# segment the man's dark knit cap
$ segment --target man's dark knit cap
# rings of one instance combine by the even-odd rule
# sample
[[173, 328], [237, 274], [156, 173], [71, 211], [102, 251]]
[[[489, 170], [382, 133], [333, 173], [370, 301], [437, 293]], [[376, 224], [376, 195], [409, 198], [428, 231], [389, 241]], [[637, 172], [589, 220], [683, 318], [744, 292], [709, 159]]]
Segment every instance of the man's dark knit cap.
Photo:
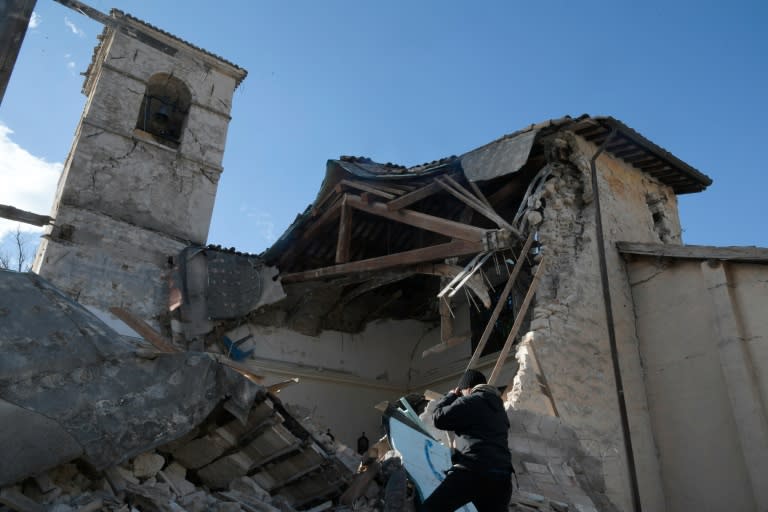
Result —
[[469, 369], [464, 374], [461, 378], [458, 384], [458, 389], [472, 388], [477, 385], [487, 383], [485, 376], [480, 371]]

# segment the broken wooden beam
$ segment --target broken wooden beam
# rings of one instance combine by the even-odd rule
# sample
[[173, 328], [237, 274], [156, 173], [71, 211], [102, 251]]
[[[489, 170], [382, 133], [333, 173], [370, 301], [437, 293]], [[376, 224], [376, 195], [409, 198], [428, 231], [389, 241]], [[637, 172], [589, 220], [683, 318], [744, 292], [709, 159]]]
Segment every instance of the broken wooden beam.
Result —
[[348, 262], [350, 258], [351, 239], [352, 231], [352, 211], [350, 207], [346, 205], [346, 195], [343, 201], [339, 222], [339, 230], [337, 239], [337, 243], [335, 259], [335, 263], [339, 264]]
[[391, 212], [384, 203], [375, 203], [367, 204], [358, 196], [347, 194], [347, 204], [354, 208], [377, 216], [437, 233], [453, 238], [469, 241], [481, 240], [489, 230], [434, 216], [411, 210], [403, 209]]
[[437, 182], [433, 181], [424, 186], [390, 201], [387, 203], [387, 208], [391, 211], [395, 211], [410, 205], [432, 195], [441, 190], [441, 188]]
[[0, 204], [0, 217], [14, 221], [41, 227], [51, 223], [53, 219], [49, 216], [41, 215], [16, 208], [12, 206]]
[[132, 329], [149, 342], [159, 351], [165, 353], [169, 353], [180, 352], [181, 350], [173, 345], [154, 329], [144, 321], [130, 312], [122, 308], [116, 307], [111, 307], [108, 311], [121, 320]]
[[484, 249], [484, 241], [478, 241], [454, 240], [446, 243], [394, 254], [316, 269], [282, 275], [281, 279], [283, 283], [297, 282], [338, 276], [351, 273], [364, 272], [387, 269], [395, 267], [428, 262], [458, 256], [462, 256], [479, 252]]
[[534, 238], [534, 231], [531, 231], [520, 253], [504, 288], [491, 315], [479, 342], [466, 369], [472, 368], [479, 358], [493, 330], [493, 328], [506, 302], [508, 296], [521, 269], [523, 264], [526, 259]]
[[488, 385], [493, 385], [497, 379], [505, 362], [512, 345], [522, 324], [531, 301], [536, 291], [538, 284], [543, 273], [545, 260], [543, 257], [538, 264], [538, 268], [522, 304], [516, 315], [515, 322], [509, 333], [504, 345], [499, 355], [496, 363], [488, 380]]

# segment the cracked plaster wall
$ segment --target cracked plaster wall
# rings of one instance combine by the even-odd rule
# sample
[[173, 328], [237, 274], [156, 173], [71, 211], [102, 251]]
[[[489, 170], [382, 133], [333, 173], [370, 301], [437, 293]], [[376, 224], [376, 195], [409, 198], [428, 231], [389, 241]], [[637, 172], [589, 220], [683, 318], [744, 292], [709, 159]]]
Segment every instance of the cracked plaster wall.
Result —
[[[702, 509], [721, 510], [759, 510], [759, 494], [751, 477], [763, 480], [758, 486], [764, 488], [768, 449], [764, 439], [754, 438], [745, 447], [740, 437], [740, 429], [751, 428], [764, 431], [768, 390], [768, 320], [765, 314], [765, 298], [768, 294], [768, 266], [742, 263], [725, 264], [732, 310], [724, 313], [733, 317], [738, 332], [725, 334], [737, 342], [746, 365], [734, 364], [728, 357], [729, 341], [720, 337], [717, 309], [703, 271], [707, 263], [699, 260], [681, 260], [638, 257], [627, 263], [637, 317], [638, 335], [653, 428], [658, 448], [666, 501], [657, 510], [678, 511]], [[738, 409], [752, 411], [756, 416], [737, 418]], [[748, 387], [734, 390], [734, 382]]]
[[[599, 461], [599, 477], [604, 481], [606, 497], [621, 510], [632, 510], [630, 488], [600, 277], [594, 198], [590, 176], [589, 158], [598, 150], [594, 145], [578, 137], [567, 134], [555, 143], [566, 150], [550, 160], [554, 176], [531, 203], [534, 208], [540, 206], [541, 217], [531, 214], [533, 221], [540, 220], [539, 237], [548, 265], [537, 292], [529, 341], [535, 348], [539, 371], [547, 383], [552, 400], [542, 394], [541, 379], [521, 374], [512, 391], [511, 400], [516, 409], [553, 413], [551, 402], [562, 420], [573, 428], [587, 455]], [[681, 243], [676, 199], [671, 189], [623, 162], [604, 153], [597, 161], [598, 181], [617, 342], [643, 506], [649, 510], [658, 510], [663, 501], [638, 352], [631, 295], [623, 264], [615, 247], [617, 241]], [[522, 353], [524, 369], [531, 366]]]
[[[207, 238], [221, 167], [235, 82], [234, 77], [211, 65], [211, 58], [197, 55], [188, 49], [171, 56], [122, 33], [110, 31], [97, 51], [86, 88], [88, 99], [60, 180], [51, 215], [56, 219], [53, 229], [49, 228], [36, 256], [34, 270], [86, 303], [105, 309], [111, 306], [122, 306], [158, 325], [157, 319], [167, 311], [167, 259], [189, 243], [204, 244]], [[178, 148], [170, 148], [135, 128], [147, 82], [156, 73], [167, 73], [183, 81], [191, 91], [192, 101]]]
[[[299, 410], [299, 415], [311, 415], [316, 422], [329, 426], [338, 440], [352, 447], [363, 430], [372, 442], [381, 436], [381, 413], [373, 407], [383, 401], [395, 401], [409, 392], [422, 392], [427, 388], [443, 393], [455, 386], [472, 353], [468, 342], [422, 359], [422, 351], [440, 342], [440, 326], [412, 320], [370, 322], [362, 333], [352, 334], [326, 330], [313, 337], [285, 328], [248, 324], [226, 333], [230, 339], [240, 339], [249, 334], [253, 335], [254, 353], [248, 363], [268, 379], [264, 383], [268, 386], [295, 376], [301, 378], [298, 384], [288, 386], [280, 392], [281, 399]], [[480, 360], [478, 368], [489, 374], [498, 354], [493, 354]], [[517, 365], [512, 364], [502, 372], [500, 382], [511, 380]]]

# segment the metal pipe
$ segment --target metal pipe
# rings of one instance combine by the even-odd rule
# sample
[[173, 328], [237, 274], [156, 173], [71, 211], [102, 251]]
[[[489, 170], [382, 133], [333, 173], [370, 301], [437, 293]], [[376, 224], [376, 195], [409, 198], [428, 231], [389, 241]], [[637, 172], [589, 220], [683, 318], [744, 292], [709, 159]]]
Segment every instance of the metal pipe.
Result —
[[638, 483], [626, 404], [620, 367], [613, 314], [607, 267], [605, 245], [600, 204], [600, 197], [597, 179], [596, 160], [601, 155], [616, 132], [615, 127], [595, 153], [590, 161], [591, 178], [596, 212], [596, 226], [599, 257], [599, 262], [610, 348], [620, 414], [629, 474], [634, 512], [642, 512]]

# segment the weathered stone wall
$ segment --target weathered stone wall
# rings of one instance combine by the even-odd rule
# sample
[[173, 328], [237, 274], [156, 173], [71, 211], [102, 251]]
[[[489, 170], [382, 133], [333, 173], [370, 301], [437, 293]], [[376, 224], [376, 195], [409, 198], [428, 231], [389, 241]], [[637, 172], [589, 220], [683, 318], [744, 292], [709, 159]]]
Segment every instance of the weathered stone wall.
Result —
[[[598, 150], [595, 146], [577, 137], [564, 136], [555, 145], [566, 149], [549, 158], [553, 177], [530, 204], [540, 208], [543, 219], [539, 227], [539, 236], [547, 268], [537, 293], [530, 337], [537, 359], [540, 378], [530, 379], [528, 387], [521, 381], [513, 389], [512, 402], [516, 408], [540, 412], [549, 408], [574, 430], [587, 455], [598, 460], [606, 496], [621, 510], [632, 509], [630, 485], [614, 377], [600, 274], [593, 186], [590, 177], [589, 159]], [[646, 242], [679, 242], [680, 229], [675, 197], [670, 189], [623, 162], [603, 153], [597, 161], [598, 179], [609, 277], [618, 345], [633, 438], [644, 453], [638, 458], [642, 497], [651, 510], [661, 501], [658, 474], [639, 364], [630, 290], [614, 243], [620, 240]], [[542, 377], [550, 397], [542, 398]]]
[[[167, 324], [161, 320], [168, 308], [166, 276], [169, 258], [175, 256], [186, 244], [205, 244], [221, 168], [234, 87], [245, 72], [157, 32], [154, 37], [175, 49], [165, 51], [118, 31], [107, 30], [95, 54], [84, 89], [88, 99], [61, 177], [52, 213], [55, 224], [38, 250], [33, 270], [85, 303], [103, 308], [122, 306], [158, 325]], [[191, 93], [191, 102], [178, 144], [167, 144], [136, 127], [149, 79], [161, 72], [183, 82]]]
[[124, 307], [157, 326], [168, 324], [164, 316], [168, 308], [168, 278], [170, 270], [167, 257], [177, 255], [186, 245], [156, 232], [141, 229], [130, 224], [91, 211], [64, 207], [58, 209], [58, 222], [75, 226], [70, 239], [42, 238], [35, 263], [35, 271], [54, 283], [63, 291], [80, 302], [106, 309], [113, 306]]

